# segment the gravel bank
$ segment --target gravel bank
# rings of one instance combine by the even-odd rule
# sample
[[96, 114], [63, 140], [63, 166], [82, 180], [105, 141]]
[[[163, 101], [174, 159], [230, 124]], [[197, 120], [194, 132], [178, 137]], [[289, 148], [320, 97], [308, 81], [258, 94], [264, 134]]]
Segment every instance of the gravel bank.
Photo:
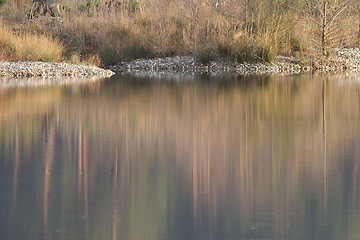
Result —
[[115, 73], [109, 70], [105, 70], [97, 67], [66, 63], [60, 63], [38, 62], [16, 62], [0, 61], [0, 77], [5, 78], [18, 78], [41, 77], [45, 78], [62, 77], [109, 77]]
[[172, 73], [207, 73], [228, 72], [232, 72], [242, 74], [255, 74], [278, 73], [297, 73], [310, 70], [298, 64], [290, 62], [286, 57], [278, 57], [277, 64], [263, 63], [244, 63], [240, 64], [224, 60], [212, 61], [207, 64], [203, 64], [199, 62], [192, 56], [178, 56], [174, 57], [161, 58], [149, 59], [140, 59], [128, 62], [124, 62], [119, 65], [111, 66], [110, 69], [116, 72], [131, 73], [151, 73], [155, 72]]
[[212, 73], [221, 72], [232, 72], [240, 74], [268, 74], [272, 73], [281, 74], [295, 74], [303, 72], [315, 71], [324, 72], [338, 72], [351, 71], [360, 72], [360, 48], [352, 48], [350, 49], [333, 49], [331, 58], [316, 58], [311, 56], [301, 63], [302, 62], [293, 57], [277, 56], [274, 63], [236, 63], [224, 60], [212, 61], [207, 64], [203, 64], [199, 62], [192, 56], [180, 56], [164, 58], [146, 59], [140, 59], [128, 62], [124, 62], [119, 65], [108, 67], [115, 72], [130, 73], [152, 73], [156, 72], [171, 73], [184, 73], [188, 72], [195, 73], [204, 73], [208, 72]]
[[332, 55], [328, 58], [316, 58], [312, 59], [313, 68], [318, 71], [324, 72], [360, 72], [360, 48], [337, 48], [332, 50]]
[[328, 72], [355, 72], [360, 73], [360, 48], [353, 48], [349, 49], [333, 49], [331, 57], [327, 58], [316, 58], [311, 56], [302, 62], [293, 57], [277, 56], [273, 64], [267, 63], [237, 63], [224, 60], [212, 61], [204, 65], [191, 56], [180, 56], [164, 58], [146, 59], [141, 59], [128, 62], [124, 62], [119, 65], [109, 67], [110, 70], [105, 70], [97, 67], [66, 63], [30, 62], [14, 62], [0, 61], [0, 78], [20, 78], [39, 77], [43, 78], [80, 77], [110, 77], [114, 72], [131, 73], [141, 73], [145, 74], [158, 73], [221, 73], [225, 72], [243, 74], [268, 74], [272, 73], [281, 74], [294, 74], [311, 71]]

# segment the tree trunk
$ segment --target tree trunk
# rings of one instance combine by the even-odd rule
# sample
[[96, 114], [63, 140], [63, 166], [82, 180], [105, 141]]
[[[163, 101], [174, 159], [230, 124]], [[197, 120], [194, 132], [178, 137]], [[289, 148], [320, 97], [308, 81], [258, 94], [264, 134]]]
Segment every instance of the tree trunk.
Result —
[[248, 18], [248, 0], [245, 0], [244, 13], [244, 19], [245, 33], [247, 34], [249, 33], [249, 29], [248, 25], [249, 27]]
[[323, 4], [323, 8], [322, 25], [322, 41], [321, 39], [322, 47], [322, 55], [325, 56], [327, 55], [327, 26], [327, 6], [328, 2], [326, 1], [324, 1]]

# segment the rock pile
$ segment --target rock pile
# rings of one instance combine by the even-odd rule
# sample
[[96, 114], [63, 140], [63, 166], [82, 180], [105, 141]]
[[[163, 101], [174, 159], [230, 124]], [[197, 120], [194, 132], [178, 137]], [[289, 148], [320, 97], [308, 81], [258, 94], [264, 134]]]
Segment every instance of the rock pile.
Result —
[[149, 59], [140, 59], [128, 62], [124, 62], [119, 65], [111, 66], [110, 69], [116, 72], [135, 73], [149, 73], [154, 72], [177, 73], [191, 72], [192, 73], [203, 73], [232, 72], [242, 74], [255, 74], [278, 73], [298, 73], [302, 71], [307, 71], [310, 69], [305, 68], [298, 64], [288, 61], [290, 59], [283, 57], [277, 57], [277, 63], [273, 64], [267, 63], [237, 63], [226, 60], [211, 61], [206, 64], [199, 63], [193, 56], [177, 56], [175, 57]]
[[333, 72], [331, 73], [337, 72], [341, 73], [342, 72], [360, 72], [360, 48], [336, 48], [332, 49], [330, 57], [314, 56], [308, 56], [309, 60], [311, 69], [315, 72]]
[[163, 58], [147, 59], [140, 59], [128, 62], [124, 62], [119, 65], [109, 67], [110, 70], [106, 70], [96, 67], [65, 63], [31, 62], [14, 62], [0, 61], [0, 77], [14, 78], [35, 77], [41, 77], [45, 78], [56, 77], [108, 77], [114, 74], [113, 72], [138, 73], [216, 73], [231, 72], [241, 74], [268, 74], [272, 73], [281, 74], [293, 74], [310, 71], [341, 72], [347, 71], [360, 72], [360, 48], [352, 48], [350, 49], [333, 49], [331, 57], [327, 58], [317, 57], [310, 57], [306, 60], [307, 64], [303, 63], [293, 57], [277, 56], [274, 63], [239, 63], [228, 60], [211, 61], [206, 64], [201, 63], [191, 56], [180, 56]]
[[358, 48], [336, 48], [332, 50], [333, 55], [334, 55], [338, 58], [340, 58], [344, 60], [351, 61], [352, 61], [357, 64], [360, 64], [360, 49]]
[[359, 48], [341, 49], [337, 48], [332, 50], [333, 55], [333, 59], [337, 62], [341, 64], [342, 68], [345, 70], [356, 71], [360, 71], [360, 50]]
[[174, 73], [182, 73], [187, 72], [196, 73], [211, 72], [209, 73], [224, 72], [232, 72], [242, 74], [268, 74], [272, 73], [283, 74], [293, 74], [312, 71], [329, 71], [333, 72], [354, 71], [360, 71], [360, 48], [354, 48], [350, 49], [333, 49], [331, 58], [314, 57], [310, 57], [304, 61], [304, 63], [293, 57], [277, 56], [274, 63], [238, 63], [227, 60], [210, 61], [210, 62], [204, 65], [191, 56], [180, 56], [163, 58], [147, 59], [140, 59], [128, 62], [124, 62], [119, 65], [108, 67], [115, 72], [136, 73], [151, 73], [155, 72]]
[[76, 64], [64, 63], [36, 62], [16, 62], [0, 61], [0, 77], [11, 78], [37, 77], [43, 77], [47, 78], [52, 77], [65, 77], [63, 76], [72, 77], [89, 77], [93, 76], [104, 77], [109, 77], [114, 74], [114, 72], [96, 67], [92, 66], [88, 66]]

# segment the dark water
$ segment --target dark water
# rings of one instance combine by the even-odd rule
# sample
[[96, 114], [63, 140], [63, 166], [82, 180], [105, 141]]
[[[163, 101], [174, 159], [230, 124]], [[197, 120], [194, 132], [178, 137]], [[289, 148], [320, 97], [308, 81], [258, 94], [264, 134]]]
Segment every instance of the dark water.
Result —
[[116, 76], [109, 80], [84, 85], [38, 88], [0, 88], [0, 239], [107, 239], [150, 240], [285, 239], [360, 239], [360, 77], [312, 77], [308, 76], [286, 77], [193, 77], [179, 76], [170, 79], [153, 79], [144, 77]]

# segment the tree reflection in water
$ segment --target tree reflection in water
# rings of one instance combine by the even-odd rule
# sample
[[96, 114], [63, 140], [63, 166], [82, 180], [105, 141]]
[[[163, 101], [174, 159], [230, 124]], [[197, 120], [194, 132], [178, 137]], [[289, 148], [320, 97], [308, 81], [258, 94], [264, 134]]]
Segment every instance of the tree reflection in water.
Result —
[[0, 179], [1, 183], [0, 194], [0, 238], [15, 239], [26, 237], [30, 239], [282, 239], [354, 239], [358, 237], [359, 199], [360, 98], [358, 85], [339, 85], [341, 79], [308, 76], [252, 78], [231, 76], [225, 79], [178, 82], [156, 81], [126, 76], [102, 83], [95, 88], [86, 86], [57, 87], [38, 89], [9, 89], [0, 91]]

